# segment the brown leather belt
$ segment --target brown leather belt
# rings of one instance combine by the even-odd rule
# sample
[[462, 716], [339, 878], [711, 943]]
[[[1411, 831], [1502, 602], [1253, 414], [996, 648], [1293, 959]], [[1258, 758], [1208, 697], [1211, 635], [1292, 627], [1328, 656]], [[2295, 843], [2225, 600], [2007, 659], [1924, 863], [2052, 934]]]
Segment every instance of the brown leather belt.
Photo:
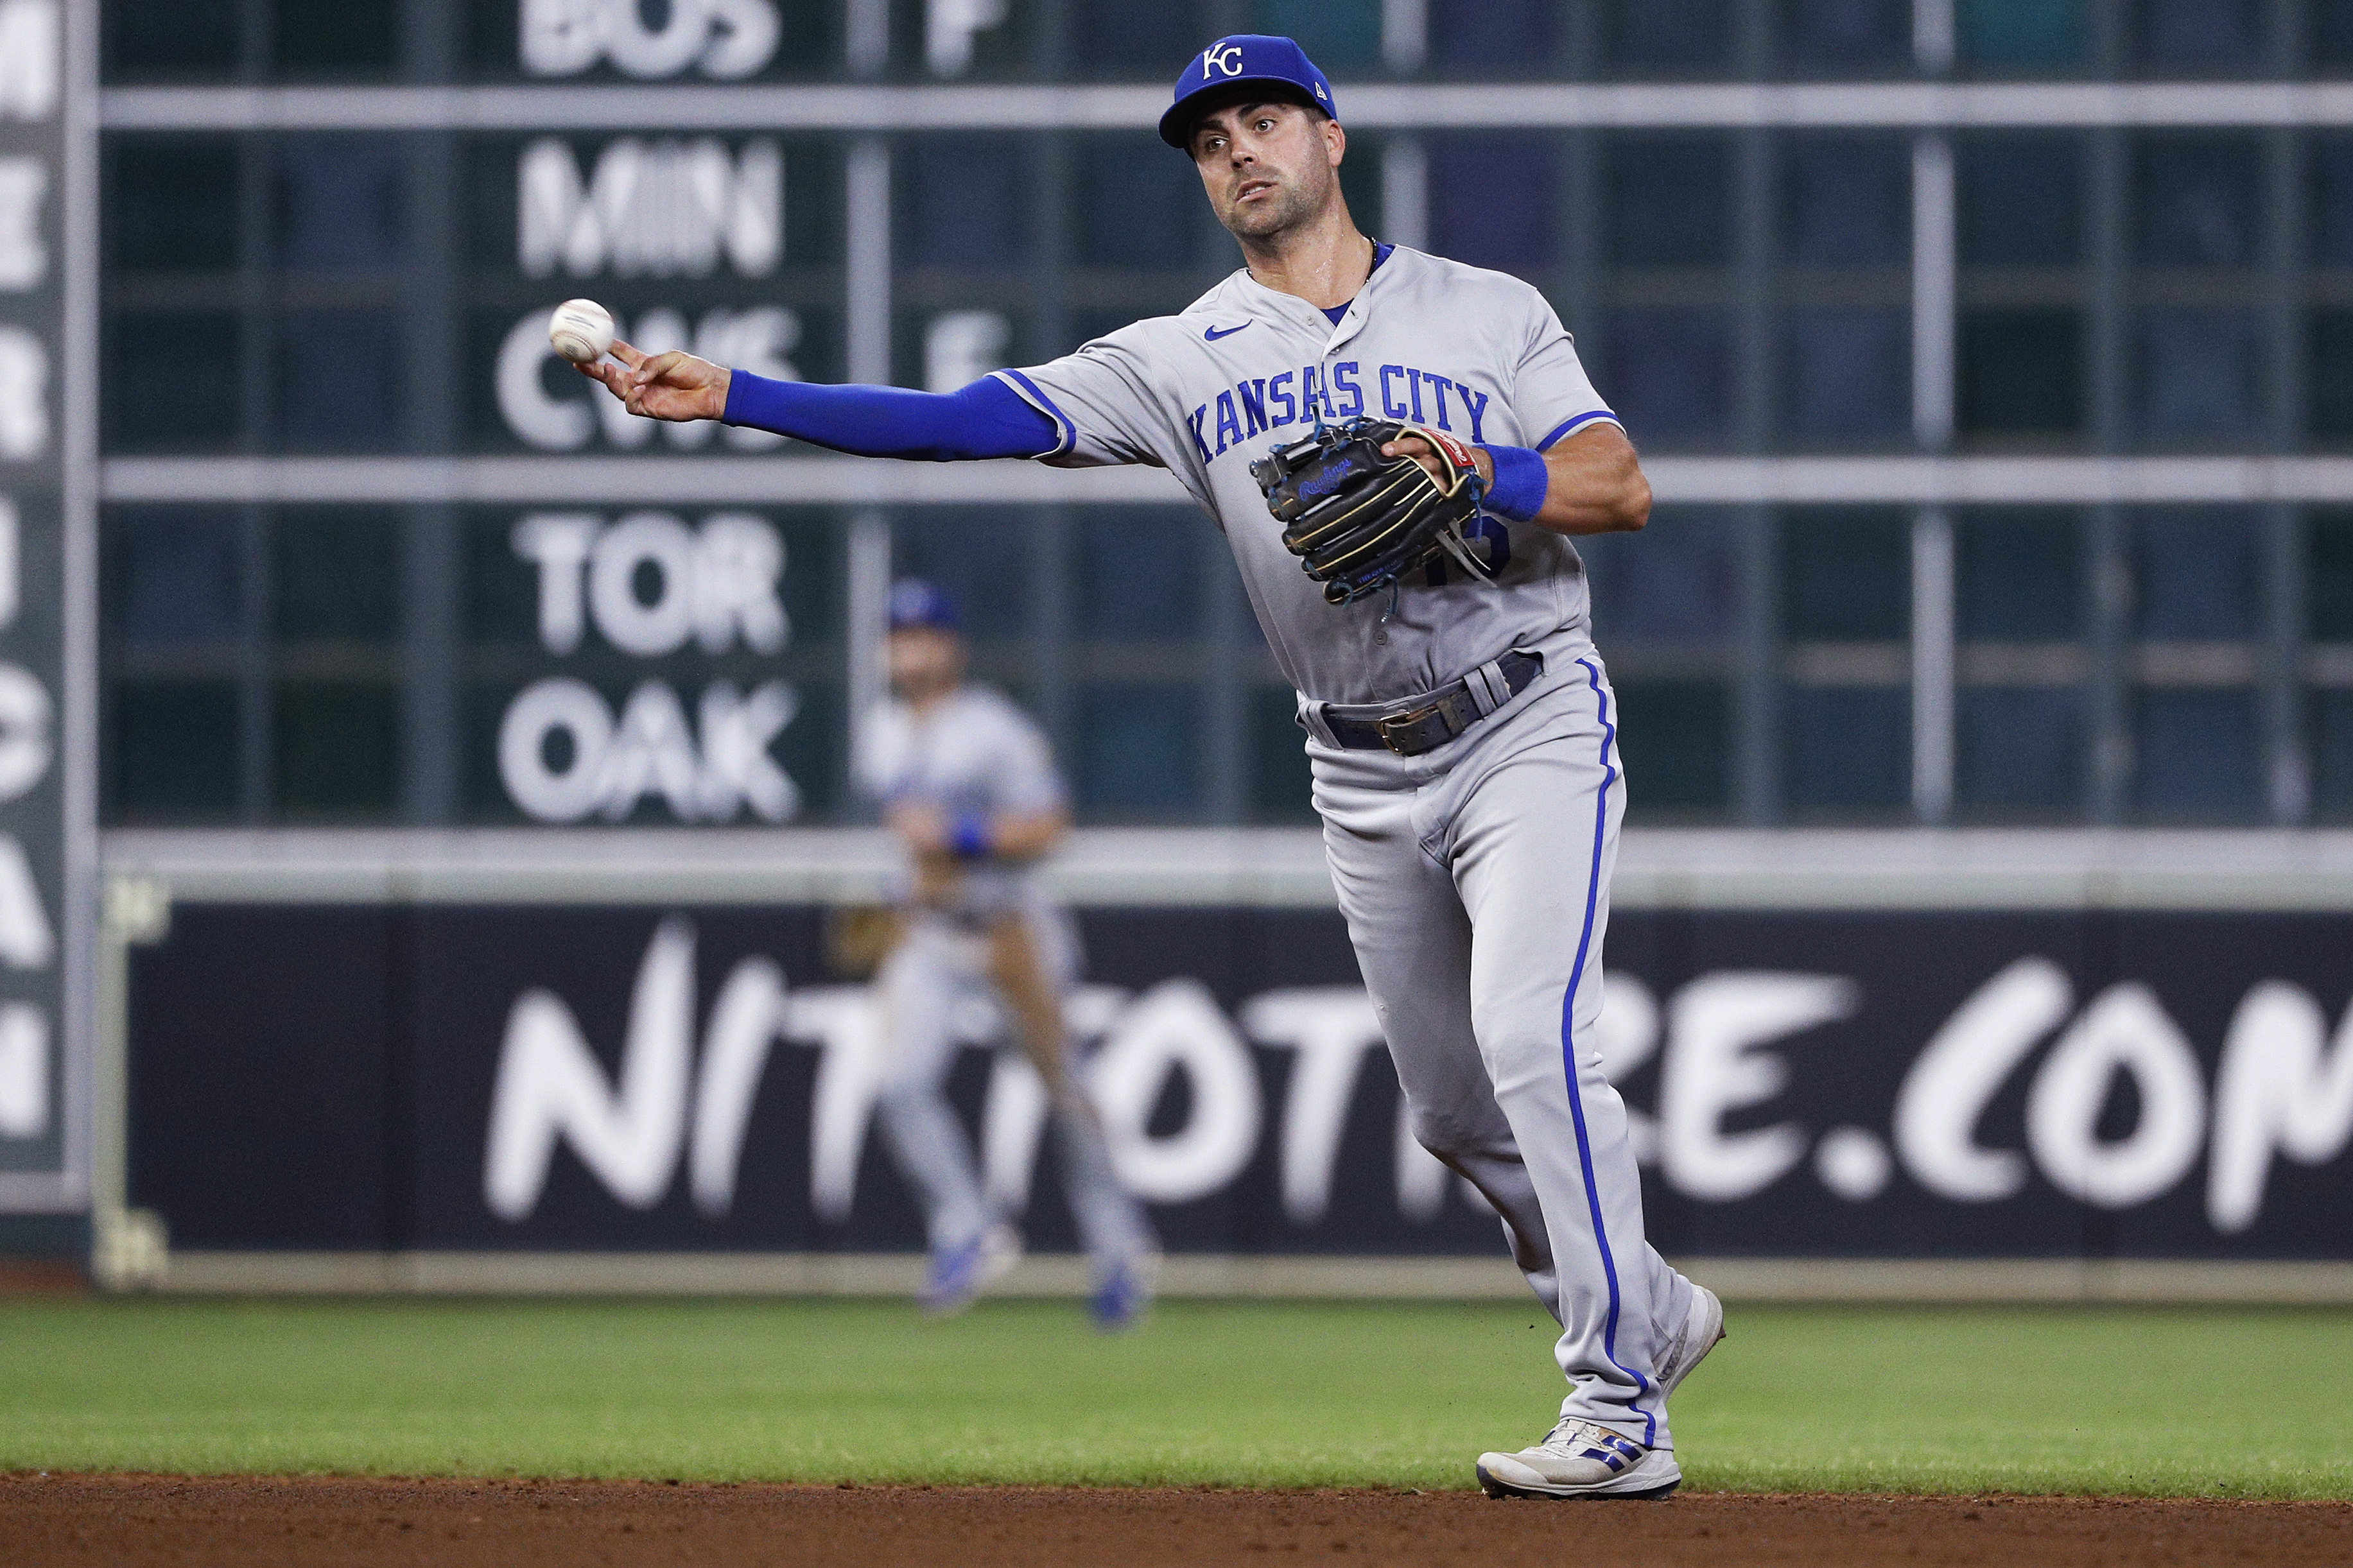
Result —
[[[1343, 748], [1363, 750], [1385, 749], [1404, 756], [1420, 755], [1450, 742], [1525, 689], [1544, 668], [1541, 654], [1513, 650], [1468, 677], [1415, 701], [1412, 706], [1388, 710], [1344, 710], [1337, 705], [1323, 704], [1322, 716], [1335, 742]], [[1504, 689], [1499, 695], [1493, 689], [1498, 679]], [[1482, 704], [1482, 692], [1491, 700]]]

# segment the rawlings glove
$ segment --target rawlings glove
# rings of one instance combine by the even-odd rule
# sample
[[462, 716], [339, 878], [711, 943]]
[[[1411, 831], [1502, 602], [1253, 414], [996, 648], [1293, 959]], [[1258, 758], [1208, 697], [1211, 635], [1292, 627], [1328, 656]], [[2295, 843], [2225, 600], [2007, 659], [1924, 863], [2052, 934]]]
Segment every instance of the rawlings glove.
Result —
[[[1282, 541], [1333, 605], [1343, 605], [1388, 586], [1442, 552], [1455, 559], [1479, 581], [1493, 575], [1464, 541], [1464, 530], [1477, 518], [1482, 489], [1470, 449], [1451, 436], [1420, 426], [1359, 418], [1326, 427], [1251, 463], [1250, 470], [1275, 520], [1283, 526]], [[1382, 457], [1380, 447], [1406, 434], [1419, 435], [1433, 447], [1449, 477], [1441, 481], [1410, 456]]]

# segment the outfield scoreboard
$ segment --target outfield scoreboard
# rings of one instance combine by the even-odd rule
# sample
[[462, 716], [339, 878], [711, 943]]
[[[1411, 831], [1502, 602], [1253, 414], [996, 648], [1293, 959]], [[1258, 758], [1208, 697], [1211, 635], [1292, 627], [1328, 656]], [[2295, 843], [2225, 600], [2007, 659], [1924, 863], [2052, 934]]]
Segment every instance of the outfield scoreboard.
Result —
[[[709, 768], [702, 695], [786, 681], [794, 713], [762, 742], [806, 824], [843, 815], [849, 720], [877, 684], [853, 616], [892, 568], [939, 575], [974, 615], [981, 671], [1039, 711], [1087, 821], [1230, 826], [1304, 819], [1296, 728], [1218, 542], [1164, 473], [852, 462], [755, 433], [633, 419], [552, 355], [537, 323], [566, 296], [598, 298], [640, 347], [685, 346], [769, 375], [946, 388], [1189, 303], [1236, 262], [1190, 168], [1152, 133], [1177, 64], [1222, 32], [1291, 29], [1335, 79], [1350, 136], [1341, 179], [1366, 231], [1525, 278], [1550, 299], [1642, 449], [1661, 502], [1651, 530], [1583, 548], [1640, 777], [1633, 818], [1772, 828], [1792, 822], [2282, 826], [2353, 821], [2353, 110], [2339, 84], [2353, 42], [2321, 0], [2210, 8], [2212, 48], [2159, 31], [2027, 27], [2075, 6], [1678, 6], [1511, 0], [1444, 11], [1364, 0], [104, 0], [106, 537], [124, 542], [103, 813], [121, 826], [477, 826], [606, 821], [612, 791], [518, 788], [501, 759], [551, 708], [507, 716], [554, 659], [673, 781]], [[779, 601], [817, 577], [833, 623], [797, 616], [769, 675], [704, 662], [699, 639], [646, 656], [588, 630], [570, 652], [502, 616], [517, 529], [539, 512], [657, 513], [699, 540], [714, 514], [765, 516], [783, 544]], [[343, 524], [384, 533], [376, 618], [358, 630], [268, 608]], [[766, 826], [765, 787], [681, 813], [681, 790], [639, 794], [625, 821]], [[545, 734], [547, 766], [598, 754], [598, 719]], [[788, 504], [847, 546], [823, 562], [794, 552]], [[201, 552], [226, 585], [206, 600], [165, 579]], [[699, 591], [643, 560], [641, 597]]]
[[[938, 574], [972, 612], [981, 670], [1041, 709], [1065, 753], [1083, 751], [1091, 662], [1030, 668], [1052, 606], [1078, 602], [1076, 530], [1039, 502], [1185, 502], [1166, 478], [858, 465], [765, 432], [635, 417], [551, 351], [549, 312], [570, 296], [606, 304], [623, 339], [651, 353], [679, 348], [771, 378], [957, 387], [1000, 365], [1059, 354], [1096, 321], [1177, 306], [1225, 266], [1177, 246], [1082, 300], [1042, 279], [1075, 244], [1067, 211], [1069, 110], [980, 134], [932, 133], [898, 75], [937, 88], [1000, 62], [1007, 8], [705, 0], [659, 6], [574, 0], [409, 6], [410, 48], [440, 50], [364, 89], [319, 84], [272, 56], [242, 67], [267, 85], [241, 90], [159, 60], [132, 68], [128, 22], [109, 67], [106, 110], [105, 417], [111, 561], [106, 817], [116, 826], [776, 826], [846, 816], [850, 723], [881, 691], [873, 637], [892, 569]], [[1161, 647], [1112, 667], [1103, 712], [1150, 714], [1163, 755], [1190, 748], [1205, 688], [1224, 679], [1232, 731], [1273, 671], [1232, 636], [1240, 602], [1211, 534], [1188, 517], [1158, 549], [1230, 602], [1148, 632]], [[283, 603], [292, 583], [361, 574], [338, 534], [372, 533], [382, 569], [342, 592], [385, 606], [358, 628]], [[986, 562], [927, 560], [906, 503], [956, 507], [1002, 543]], [[1167, 179], [1190, 176], [1150, 136], [1140, 87], [1091, 125]], [[1240, 783], [1163, 784], [1136, 768], [1142, 812], [1232, 815]], [[203, 549], [228, 587], [171, 581]], [[1213, 226], [1188, 207], [1179, 233]]]

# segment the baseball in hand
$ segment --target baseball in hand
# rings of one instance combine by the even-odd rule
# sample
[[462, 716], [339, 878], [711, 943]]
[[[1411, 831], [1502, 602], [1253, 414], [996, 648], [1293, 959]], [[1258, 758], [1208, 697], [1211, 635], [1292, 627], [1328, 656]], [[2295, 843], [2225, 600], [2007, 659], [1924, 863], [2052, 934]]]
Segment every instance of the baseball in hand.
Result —
[[549, 332], [551, 343], [559, 355], [575, 363], [587, 364], [600, 360], [610, 349], [615, 338], [615, 325], [611, 315], [602, 305], [586, 299], [571, 299], [557, 307], [553, 315]]

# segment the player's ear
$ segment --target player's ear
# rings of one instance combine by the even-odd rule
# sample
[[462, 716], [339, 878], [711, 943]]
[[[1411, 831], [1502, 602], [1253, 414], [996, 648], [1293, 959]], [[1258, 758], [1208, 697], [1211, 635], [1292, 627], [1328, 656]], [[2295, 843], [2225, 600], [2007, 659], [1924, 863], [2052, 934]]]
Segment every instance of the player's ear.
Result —
[[1346, 139], [1345, 130], [1336, 121], [1327, 118], [1322, 122], [1328, 165], [1334, 168], [1339, 167], [1344, 161]]

